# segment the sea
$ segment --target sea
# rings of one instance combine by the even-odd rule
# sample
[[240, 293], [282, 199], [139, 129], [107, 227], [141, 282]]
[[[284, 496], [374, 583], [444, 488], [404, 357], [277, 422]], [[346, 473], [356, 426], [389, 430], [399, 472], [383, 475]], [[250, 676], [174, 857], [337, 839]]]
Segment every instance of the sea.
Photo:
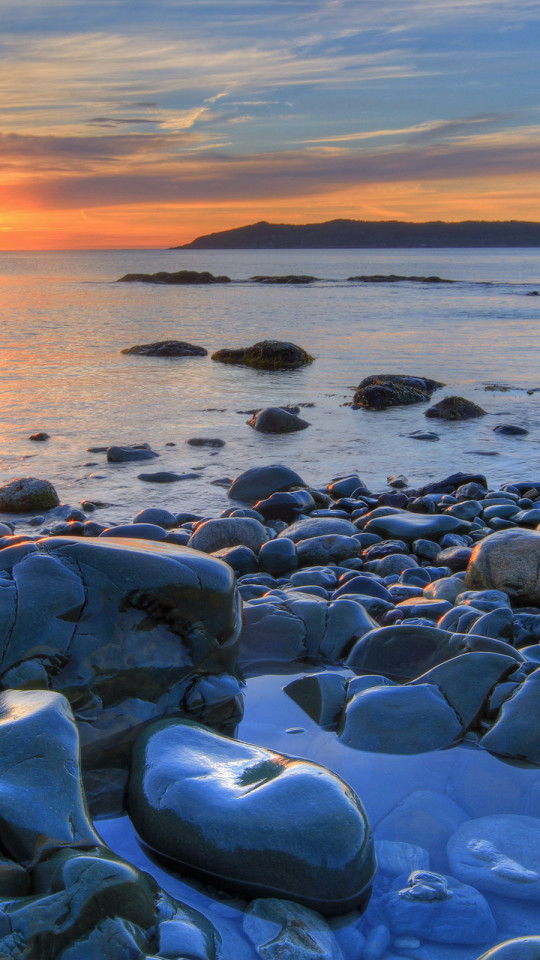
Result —
[[[250, 466], [280, 462], [295, 468], [309, 485], [323, 485], [336, 476], [356, 473], [374, 490], [386, 489], [388, 476], [404, 474], [412, 487], [459, 470], [485, 474], [491, 487], [510, 480], [540, 478], [540, 297], [529, 295], [540, 289], [540, 249], [430, 249], [283, 250], [231, 251], [164, 250], [17, 252], [0, 254], [0, 483], [21, 475], [50, 479], [62, 500], [76, 506], [83, 498], [109, 503], [100, 522], [126, 522], [144, 505], [216, 516], [229, 505], [225, 483]], [[465, 396], [486, 410], [485, 418], [449, 424], [424, 417], [428, 403], [378, 412], [350, 408], [355, 388], [365, 376], [381, 373], [405, 373], [444, 381], [433, 402], [447, 395]], [[219, 348], [245, 346], [263, 339], [293, 340], [316, 358], [312, 365], [292, 372], [263, 372], [213, 362], [209, 355]], [[140, 481], [141, 463], [107, 464], [105, 453], [91, 454], [87, 448], [148, 442], [159, 455], [146, 470], [169, 470], [192, 477], [176, 484], [151, 484]], [[289, 435], [261, 435], [247, 425], [251, 412], [264, 406], [299, 404], [308, 429]], [[229, 275], [231, 284], [184, 286], [116, 282], [126, 273], [176, 271], [182, 268]], [[122, 348], [163, 339], [181, 339], [207, 348], [208, 357], [170, 359], [123, 355]], [[310, 285], [265, 285], [249, 280], [258, 275], [308, 274], [320, 278]], [[391, 274], [410, 277], [438, 276], [454, 283], [391, 282], [365, 283], [348, 277]], [[193, 437], [220, 438], [226, 442], [220, 449], [192, 448], [185, 442]], [[518, 437], [495, 434], [494, 426], [513, 423], [530, 431]], [[439, 441], [418, 441], [410, 433], [435, 430]], [[28, 439], [39, 430], [51, 435], [43, 444]]]
[[[540, 479], [540, 295], [540, 249], [272, 250], [248, 251], [141, 250], [96, 252], [10, 253], [0, 254], [0, 483], [22, 475], [52, 480], [62, 501], [77, 506], [83, 498], [108, 504], [92, 515], [102, 523], [128, 522], [146, 505], [216, 517], [230, 504], [227, 483], [248, 467], [280, 462], [296, 469], [308, 484], [320, 487], [336, 476], [357, 473], [372, 490], [386, 490], [389, 476], [404, 473], [412, 487], [457, 471], [482, 472], [493, 489], [505, 482]], [[538, 817], [540, 790], [539, 767], [506, 762], [468, 745], [416, 756], [382, 755], [351, 750], [318, 726], [283, 691], [292, 676], [251, 676], [244, 690], [244, 716], [237, 731], [239, 739], [324, 764], [359, 792], [378, 839], [381, 822], [408, 796], [428, 811], [442, 802], [472, 819], [495, 815]], [[166, 869], [139, 843], [127, 816], [96, 821], [100, 836], [120, 855], [151, 873], [167, 892], [204, 913], [218, 927], [229, 955], [241, 960], [258, 957], [243, 931], [242, 903]], [[355, 388], [366, 375], [401, 372], [445, 382], [432, 401], [451, 394], [466, 397], [486, 409], [482, 419], [446, 424], [423, 416], [429, 403], [378, 411], [351, 408]], [[538, 933], [538, 902], [494, 896], [490, 900], [498, 928], [483, 944], [448, 944], [409, 936], [369, 956], [425, 960], [473, 960], [504, 939]], [[314, 364], [293, 372], [260, 372], [213, 362], [209, 354], [221, 348], [245, 346], [267, 338], [294, 341], [314, 356]], [[257, 433], [246, 423], [255, 408], [296, 403], [310, 427], [296, 434], [271, 436]], [[174, 286], [116, 282], [125, 274], [185, 269], [229, 275], [233, 282], [223, 285]], [[123, 348], [163, 339], [181, 339], [207, 348], [208, 357], [171, 359], [124, 355]], [[150, 463], [108, 464], [104, 450], [108, 445], [148, 442], [160, 457]], [[363, 928], [351, 914], [342, 930], [343, 957], [353, 960], [362, 955]], [[437, 856], [438, 828], [427, 816], [414, 824], [431, 856], [431, 869], [443, 869]], [[310, 274], [320, 279], [309, 285], [262, 285], [249, 279], [261, 275]], [[412, 280], [368, 283], [348, 277], [394, 274], [409, 277], [438, 276], [453, 283], [424, 283]], [[191, 476], [174, 484], [147, 484], [138, 475], [158, 469]], [[185, 442], [194, 436], [225, 440], [221, 448], [193, 448]], [[493, 432], [499, 424], [516, 424], [529, 432], [517, 437]], [[426, 429], [440, 435], [437, 441], [419, 441], [409, 435]], [[28, 438], [38, 430], [51, 435], [41, 444]], [[419, 843], [407, 828], [400, 840]]]

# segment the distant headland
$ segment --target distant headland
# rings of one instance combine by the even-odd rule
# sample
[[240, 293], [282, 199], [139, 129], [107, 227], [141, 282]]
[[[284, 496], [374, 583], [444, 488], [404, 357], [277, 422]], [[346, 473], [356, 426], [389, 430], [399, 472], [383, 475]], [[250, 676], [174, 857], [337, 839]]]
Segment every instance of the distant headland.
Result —
[[201, 236], [186, 244], [175, 246], [169, 249], [281, 249], [375, 248], [516, 247], [540, 247], [540, 223], [514, 220], [506, 221], [423, 222], [383, 221], [369, 221], [337, 219], [328, 222], [298, 225], [288, 224], [275, 224], [263, 221], [237, 228]]

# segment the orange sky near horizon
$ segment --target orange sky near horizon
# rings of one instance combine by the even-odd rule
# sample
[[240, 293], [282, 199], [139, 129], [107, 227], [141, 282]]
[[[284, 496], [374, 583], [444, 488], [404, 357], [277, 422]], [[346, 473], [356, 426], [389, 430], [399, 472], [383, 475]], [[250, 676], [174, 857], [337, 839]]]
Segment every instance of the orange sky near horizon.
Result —
[[455, 0], [451, 6], [434, 0], [294, 0], [196, 0], [155, 0], [151, 8], [138, 0], [94, 0], [91, 6], [72, 0], [29, 0], [23, 9], [13, 0], [3, 0], [3, 28], [0, 38], [0, 250], [163, 248], [188, 242], [201, 235], [259, 221], [309, 223], [341, 218], [364, 220], [540, 220], [540, 110], [538, 54], [540, 9], [524, 0]]

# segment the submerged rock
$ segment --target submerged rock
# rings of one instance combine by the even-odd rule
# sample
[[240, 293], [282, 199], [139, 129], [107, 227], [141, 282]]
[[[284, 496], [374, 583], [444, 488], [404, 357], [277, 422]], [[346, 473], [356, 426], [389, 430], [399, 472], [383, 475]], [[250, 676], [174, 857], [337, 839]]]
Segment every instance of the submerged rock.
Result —
[[129, 355], [137, 355], [161, 357], [177, 357], [206, 356], [208, 352], [205, 348], [183, 341], [173, 340], [166, 340], [145, 344], [141, 344], [122, 349], [121, 353]]
[[289, 958], [296, 960], [344, 960], [344, 955], [332, 930], [319, 914], [308, 908], [293, 902], [271, 897], [252, 901], [245, 910], [243, 922], [243, 930], [256, 948], [259, 956], [265, 960], [285, 960]]
[[353, 404], [372, 409], [384, 409], [390, 406], [401, 405], [407, 405], [428, 401], [435, 390], [444, 387], [443, 383], [426, 378], [395, 374], [384, 374], [382, 375], [372, 375], [362, 380], [357, 388], [353, 398]]
[[437, 418], [445, 420], [459, 420], [477, 418], [485, 415], [486, 411], [471, 401], [461, 397], [454, 396], [444, 398], [425, 412], [425, 416], [429, 418]]
[[447, 850], [451, 869], [456, 876], [481, 890], [520, 900], [540, 901], [540, 818], [514, 814], [499, 814], [470, 820], [460, 826], [448, 841]]
[[291, 370], [312, 363], [314, 358], [302, 348], [293, 343], [273, 340], [262, 340], [249, 347], [233, 349], [221, 349], [211, 355], [211, 359], [219, 362], [247, 366], [262, 370]]
[[13, 479], [0, 487], [0, 512], [9, 512], [24, 513], [51, 509], [59, 504], [59, 497], [53, 485], [48, 481], [30, 477]]
[[249, 895], [278, 895], [332, 915], [366, 905], [375, 868], [373, 838], [361, 802], [346, 784], [323, 767], [220, 736], [188, 721], [170, 719], [154, 724], [145, 730], [135, 745], [129, 789], [129, 810], [136, 827], [145, 842], [154, 849], [209, 880]]
[[505, 941], [482, 955], [478, 960], [540, 960], [540, 936], [532, 935], [530, 936], [525, 936]]

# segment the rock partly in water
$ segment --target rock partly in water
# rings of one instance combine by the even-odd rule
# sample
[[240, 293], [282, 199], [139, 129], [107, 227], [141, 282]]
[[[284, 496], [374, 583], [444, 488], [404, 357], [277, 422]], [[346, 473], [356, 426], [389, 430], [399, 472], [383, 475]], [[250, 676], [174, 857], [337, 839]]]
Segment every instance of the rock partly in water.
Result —
[[272, 464], [265, 466], [253, 467], [243, 472], [234, 479], [228, 490], [228, 496], [232, 499], [244, 501], [257, 501], [268, 497], [275, 492], [286, 491], [298, 486], [305, 487], [306, 485], [300, 475], [288, 467], [280, 464]]
[[268, 407], [257, 412], [247, 423], [254, 429], [259, 432], [276, 434], [289, 433], [306, 429], [310, 424], [295, 414], [281, 407]]
[[344, 960], [344, 956], [331, 928], [318, 913], [297, 903], [271, 897], [252, 901], [244, 911], [243, 929], [249, 939], [253, 944], [262, 960], [323, 960]]
[[206, 356], [208, 352], [205, 348], [184, 341], [172, 340], [166, 340], [145, 344], [141, 344], [122, 349], [122, 354], [161, 357], [181, 357]]
[[137, 462], [151, 460], [160, 455], [146, 446], [135, 446], [123, 447], [114, 445], [107, 448], [107, 461], [111, 463]]
[[428, 401], [435, 390], [444, 387], [443, 383], [423, 377], [394, 374], [385, 374], [381, 375], [372, 375], [362, 380], [356, 390], [353, 400], [353, 404], [371, 409], [385, 409], [390, 406], [411, 404]]
[[444, 398], [425, 412], [425, 416], [429, 418], [436, 418], [446, 420], [461, 420], [483, 417], [487, 413], [481, 407], [466, 399], [458, 396], [450, 396]]
[[247, 366], [260, 370], [292, 370], [312, 363], [314, 358], [302, 348], [293, 343], [273, 340], [262, 340], [249, 347], [234, 349], [221, 349], [211, 355], [212, 360], [224, 363]]
[[32, 434], [28, 439], [35, 442], [43, 442], [50, 439], [50, 435], [45, 432], [37, 432]]
[[189, 270], [182, 270], [175, 272], [170, 272], [162, 271], [152, 274], [137, 273], [135, 274], [127, 274], [120, 278], [118, 282], [141, 282], [159, 284], [196, 284], [229, 283], [231, 279], [226, 275], [216, 276], [207, 271], [200, 272]]
[[309, 275], [256, 275], [249, 278], [254, 282], [265, 284], [287, 284], [291, 285], [298, 284], [303, 285], [315, 282], [319, 278]]
[[60, 501], [54, 486], [48, 481], [30, 477], [14, 479], [0, 487], [0, 512], [11, 512], [22, 513], [46, 510], [56, 507]]
[[540, 936], [533, 935], [520, 937], [505, 941], [483, 954], [477, 960], [540, 960]]
[[481, 742], [483, 747], [498, 755], [537, 764], [540, 764], [540, 671], [538, 669], [529, 675], [502, 705], [493, 727], [484, 736]]
[[129, 810], [137, 830], [149, 846], [218, 885], [252, 896], [265, 895], [285, 897], [330, 915], [366, 905], [375, 868], [373, 837], [360, 800], [344, 782], [323, 767], [220, 736], [190, 721], [168, 719], [152, 725], [143, 732], [135, 747], [129, 789]]

